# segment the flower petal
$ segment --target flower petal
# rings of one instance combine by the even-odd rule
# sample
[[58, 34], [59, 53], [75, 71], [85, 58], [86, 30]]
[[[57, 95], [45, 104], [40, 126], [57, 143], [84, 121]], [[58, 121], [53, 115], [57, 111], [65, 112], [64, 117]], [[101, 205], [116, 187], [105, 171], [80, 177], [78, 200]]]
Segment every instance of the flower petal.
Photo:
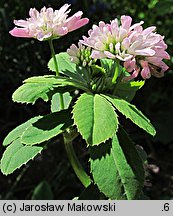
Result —
[[115, 55], [108, 51], [104, 51], [104, 53], [106, 56], [107, 57], [113, 59], [117, 58], [116, 57]]
[[147, 56], [151, 56], [155, 55], [155, 51], [153, 49], [149, 48], [144, 48], [146, 49], [136, 50], [135, 49], [135, 54], [138, 55]]
[[95, 50], [93, 50], [91, 54], [91, 57], [95, 59], [97, 59], [106, 58], [107, 56], [102, 52]]
[[17, 37], [24, 37], [29, 38], [33, 36], [29, 35], [28, 31], [26, 30], [28, 29], [22, 28], [18, 28], [16, 27], [9, 32], [12, 36]]
[[142, 35], [146, 35], [145, 36], [150, 34], [157, 29], [156, 28], [155, 26], [150, 26], [152, 27], [149, 27], [143, 30]]
[[121, 19], [122, 27], [127, 30], [130, 28], [132, 22], [132, 18], [130, 16], [126, 16], [125, 15], [121, 16]]
[[141, 72], [141, 77], [142, 75], [143, 79], [148, 79], [152, 76], [151, 75], [149, 67], [144, 67]]
[[124, 77], [122, 80], [122, 81], [127, 82], [137, 77], [139, 73], [140, 69], [141, 68], [136, 68], [131, 76]]
[[128, 72], [132, 72], [136, 67], [136, 60], [134, 59], [132, 60], [126, 61], [124, 62], [124, 66]]

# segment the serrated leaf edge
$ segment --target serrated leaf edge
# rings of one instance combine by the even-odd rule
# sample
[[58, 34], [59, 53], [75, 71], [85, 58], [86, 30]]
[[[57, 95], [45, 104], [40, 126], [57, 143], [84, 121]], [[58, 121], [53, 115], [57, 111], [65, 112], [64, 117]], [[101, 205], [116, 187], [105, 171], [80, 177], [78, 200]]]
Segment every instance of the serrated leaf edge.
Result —
[[[6, 145], [2, 145], [4, 146], [7, 146], [11, 144], [11, 143], [17, 139], [21, 138], [20, 139], [20, 141], [23, 134], [28, 128], [29, 127], [34, 123], [32, 123], [27, 127], [26, 127], [22, 133], [21, 137], [18, 137], [16, 138]], [[4, 139], [5, 140], [8, 135], [14, 130], [18, 127], [22, 125], [23, 124], [24, 124], [28, 121], [32, 119], [33, 118], [30, 119], [23, 123], [19, 125], [15, 128], [10, 131]], [[41, 117], [40, 118], [44, 116], [39, 116], [41, 115], [33, 117], [34, 118], [39, 117], [37, 118]], [[3, 140], [3, 143], [2, 144], [5, 142]]]
[[[23, 87], [21, 86], [19, 87], [18, 88], [18, 89], [15, 89], [17, 90], [12, 94], [12, 98], [13, 102], [15, 102], [23, 104], [28, 104], [26, 105], [30, 104], [34, 105], [38, 99], [42, 99], [43, 101], [48, 102], [49, 100], [48, 96], [47, 99], [43, 99], [42, 97], [39, 97], [35, 100], [33, 102], [25, 100], [18, 100], [14, 99], [14, 95], [15, 93], [20, 87]], [[47, 94], [49, 91], [53, 91], [54, 89], [53, 85], [52, 87], [49, 88], [48, 91], [43, 92], [47, 95]], [[24, 83], [23, 85], [27, 84], [28, 83]]]
[[[127, 199], [127, 197], [124, 186], [123, 185], [119, 172], [118, 168], [117, 170], [117, 165], [116, 163], [116, 167], [118, 175], [118, 179], [121, 183], [121, 190], [125, 192], [123, 193], [122, 198], [123, 196], [124, 195]], [[92, 173], [94, 169], [92, 168], [91, 163], [91, 158], [89, 158], [90, 168], [90, 174], [93, 175], [93, 173]], [[102, 190], [102, 188], [101, 190], [99, 186], [95, 181], [94, 184], [96, 184], [98, 187], [100, 191], [101, 192], [106, 196], [109, 198], [105, 193], [106, 192]], [[113, 158], [115, 162], [114, 155], [113, 157]], [[111, 150], [112, 152], [112, 149]]]
[[[78, 98], [74, 105], [71, 114], [72, 112], [72, 119], [74, 120], [74, 124], [72, 125], [75, 125], [77, 129], [77, 131], [81, 134], [82, 138], [86, 141], [88, 147], [89, 146], [97, 146], [101, 144], [102, 143], [104, 143], [110, 139], [111, 139], [111, 138], [115, 132], [116, 133], [117, 133], [119, 124], [118, 117], [119, 117], [115, 111], [115, 108], [110, 101], [107, 100], [107, 101], [111, 106], [115, 113], [117, 121], [117, 126], [115, 130], [110, 137], [109, 137], [105, 140], [102, 141], [98, 143], [96, 143], [93, 145], [91, 145], [87, 142], [82, 133], [79, 129], [76, 123], [74, 118], [74, 114], [73, 111], [75, 106], [77, 102], [80, 98], [80, 97], [82, 94], [78, 97]], [[106, 99], [105, 96], [104, 98]], [[101, 94], [100, 96], [102, 96]]]
[[[6, 176], [8, 175], [11, 174], [18, 169], [20, 169], [23, 165], [27, 166], [26, 165], [29, 161], [34, 159], [38, 154], [42, 154], [41, 153], [43, 149], [44, 148], [40, 149], [40, 150], [36, 155], [29, 159], [24, 163], [18, 166], [18, 168], [17, 166], [15, 170], [13, 170], [13, 172], [7, 173], [1, 172]], [[26, 145], [23, 145], [24, 148]], [[9, 145], [7, 148], [10, 147]], [[2, 156], [2, 158], [3, 158], [3, 157]], [[2, 160], [2, 159], [1, 158], [1, 160]], [[2, 170], [1, 169], [1, 171], [2, 171]]]
[[[36, 146], [34, 145], [40, 144], [53, 138], [64, 132], [66, 129], [62, 130], [59, 132], [54, 136], [52, 136], [46, 139], [43, 140], [45, 141], [37, 142], [27, 143], [24, 141], [22, 139], [25, 133], [31, 126], [32, 128], [33, 122], [24, 132], [23, 134], [22, 132], [21, 141], [24, 145], [32, 146]], [[68, 123], [70, 121], [68, 120], [64, 123]], [[47, 114], [49, 115], [53, 114], [51, 113], [52, 114]], [[41, 116], [43, 117], [47, 116], [45, 115], [46, 116]], [[40, 120], [39, 118], [38, 120]], [[35, 121], [34, 123], [36, 123]]]
[[[138, 125], [132, 120], [123, 113], [118, 109], [116, 107], [111, 101], [109, 101], [109, 99], [105, 97], [105, 99], [107, 99], [117, 111], [118, 111], [124, 115], [122, 116], [124, 116], [131, 121], [140, 128], [149, 133], [150, 135], [155, 136], [156, 135], [156, 131], [154, 127], [151, 123], [149, 119], [139, 110], [138, 110], [136, 106], [130, 103], [129, 103], [125, 100], [121, 98], [116, 97], [118, 98], [116, 99], [120, 99], [123, 100], [125, 102], [127, 103], [125, 104], [131, 104], [129, 105], [137, 109], [139, 113], [143, 115], [146, 121], [150, 124], [151, 128], [153, 128], [153, 130], [152, 134], [147, 130], [149, 129], [146, 130], [140, 126]], [[112, 97], [108, 95], [107, 95], [105, 96]], [[104, 96], [103, 93], [102, 95]]]

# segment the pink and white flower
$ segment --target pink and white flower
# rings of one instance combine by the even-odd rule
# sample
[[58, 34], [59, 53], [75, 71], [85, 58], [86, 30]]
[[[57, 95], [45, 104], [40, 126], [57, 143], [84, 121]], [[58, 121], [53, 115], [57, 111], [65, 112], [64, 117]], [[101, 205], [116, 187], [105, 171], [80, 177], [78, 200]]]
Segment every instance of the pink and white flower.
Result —
[[81, 40], [81, 43], [94, 49], [93, 50], [91, 56], [96, 59], [105, 58], [118, 59], [124, 63], [124, 66], [128, 72], [133, 74], [130, 76], [123, 79], [125, 80], [129, 80], [133, 79], [138, 76], [141, 70], [141, 76], [145, 79], [150, 78], [151, 74], [157, 77], [163, 76], [168, 67], [162, 60], [165, 59], [170, 59], [169, 54], [165, 50], [167, 49], [167, 45], [163, 41], [164, 37], [159, 34], [155, 33], [156, 27], [154, 26], [144, 29], [143, 29], [142, 25], [144, 22], [142, 21], [133, 25], [132, 24], [132, 17], [123, 15], [121, 18], [121, 22], [119, 26], [117, 18], [108, 24], [101, 21], [97, 27], [97, 25], [93, 25], [92, 29], [88, 31], [89, 37], [83, 36], [83, 40]]
[[[164, 76], [164, 72], [169, 68], [163, 61], [163, 59], [168, 59], [169, 61], [170, 57], [169, 54], [165, 51], [167, 48], [167, 46], [164, 41], [164, 37], [159, 34], [155, 33], [156, 27], [152, 26], [143, 30], [142, 26], [135, 28], [134, 30], [129, 37], [131, 41], [131, 45], [129, 46], [127, 50], [137, 59], [137, 64], [134, 65], [134, 69], [138, 67], [140, 70], [142, 67], [141, 74], [141, 75], [143, 79], [147, 79], [151, 77], [151, 75], [153, 75], [157, 77], [162, 77]], [[126, 69], [131, 65], [131, 61], [124, 62], [124, 66]], [[124, 79], [130, 80], [128, 79], [133, 79], [133, 72], [130, 77]], [[135, 69], [134, 72], [135, 74]]]
[[87, 67], [85, 66], [90, 66], [95, 63], [95, 58], [94, 60], [91, 56], [91, 51], [92, 51], [90, 47], [85, 47], [85, 46], [80, 43], [82, 42], [78, 42], [78, 46], [77, 46], [74, 44], [71, 45], [69, 49], [67, 49], [67, 53], [69, 54], [70, 58], [71, 61], [76, 64], [80, 66]]
[[85, 45], [93, 48], [92, 57], [95, 58], [109, 58], [116, 59], [116, 58], [122, 61], [126, 61], [132, 59], [133, 55], [133, 52], [132, 54], [127, 52], [127, 48], [129, 48], [130, 44], [130, 40], [128, 37], [133, 30], [139, 26], [143, 24], [143, 20], [139, 23], [132, 25], [131, 26], [132, 20], [133, 19], [129, 16], [121, 16], [121, 24], [119, 27], [118, 23], [118, 19], [116, 19], [110, 22], [110, 24], [105, 24], [103, 21], [99, 22], [99, 26], [93, 24], [93, 28], [88, 32], [89, 36], [88, 38], [84, 36], [83, 35], [83, 40], [80, 41]]
[[81, 19], [82, 14], [83, 14], [81, 10], [73, 15], [74, 16], [68, 17], [68, 13], [70, 12], [70, 8], [68, 11], [68, 9], [70, 5], [66, 4], [59, 9], [54, 11], [52, 8], [49, 8], [43, 7], [40, 12], [35, 9], [36, 8], [31, 8], [29, 12], [30, 17], [25, 20], [14, 20], [14, 24], [19, 27], [16, 27], [12, 30], [10, 32], [11, 35], [17, 37], [35, 38], [40, 41], [57, 38], [67, 34], [67, 33], [77, 29], [85, 25], [89, 22], [88, 18], [83, 18]]

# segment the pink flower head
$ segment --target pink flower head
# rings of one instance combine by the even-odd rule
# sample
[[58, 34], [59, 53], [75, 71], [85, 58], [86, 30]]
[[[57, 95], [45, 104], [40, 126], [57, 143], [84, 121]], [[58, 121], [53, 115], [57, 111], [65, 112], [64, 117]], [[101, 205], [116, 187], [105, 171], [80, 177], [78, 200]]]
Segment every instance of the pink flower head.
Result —
[[121, 25], [118, 25], [118, 20], [116, 19], [110, 22], [110, 24], [105, 24], [105, 23], [101, 21], [98, 26], [93, 24], [93, 28], [88, 32], [89, 36], [88, 38], [84, 36], [82, 41], [80, 42], [85, 45], [93, 48], [92, 57], [95, 58], [108, 58], [115, 59], [117, 58], [122, 61], [126, 61], [132, 59], [133, 56], [134, 55], [126, 51], [129, 47], [131, 42], [129, 38], [128, 38], [132, 31], [139, 26], [143, 24], [143, 20], [139, 23], [132, 25], [131, 26], [132, 18], [129, 16], [121, 16]]
[[25, 20], [14, 20], [14, 24], [20, 27], [16, 27], [12, 30], [10, 32], [11, 35], [16, 37], [20, 37], [35, 38], [39, 40], [40, 41], [57, 38], [67, 34], [67, 33], [77, 29], [83, 26], [89, 22], [88, 18], [84, 18], [80, 19], [83, 13], [80, 11], [76, 13], [72, 16], [68, 18], [68, 14], [70, 11], [68, 9], [70, 5], [66, 4], [59, 9], [54, 11], [52, 8], [49, 8], [43, 7], [39, 13], [35, 8], [31, 8], [29, 12], [30, 17]]
[[[124, 66], [128, 72], [136, 72], [136, 68], [140, 68], [138, 69], [141, 70], [141, 75], [143, 79], [149, 79], [152, 75], [159, 78], [164, 76], [164, 72], [168, 70], [169, 67], [163, 62], [163, 58], [169, 60], [170, 58], [169, 54], [165, 51], [167, 48], [167, 46], [164, 41], [163, 42], [164, 37], [154, 32], [156, 28], [154, 27], [150, 27], [146, 29], [143, 29], [140, 25], [140, 28], [138, 28], [134, 29], [134, 30], [129, 37], [132, 43], [131, 44], [128, 49], [128, 52], [132, 54], [136, 60], [136, 62], [134, 66], [134, 70], [128, 71], [129, 65], [131, 65], [131, 60], [128, 61], [124, 63]], [[129, 80], [134, 78], [132, 73], [132, 75], [128, 77]]]
[[168, 66], [161, 60], [166, 59], [170, 59], [169, 54], [165, 51], [167, 47], [163, 40], [165, 38], [159, 34], [155, 33], [156, 27], [154, 26], [144, 29], [143, 29], [142, 25], [144, 22], [142, 21], [133, 25], [132, 24], [132, 18], [129, 16], [122, 15], [120, 25], [118, 24], [118, 20], [116, 19], [107, 24], [101, 21], [97, 27], [97, 25], [93, 25], [92, 29], [88, 31], [89, 37], [83, 36], [83, 40], [80, 41], [85, 45], [93, 48], [91, 56], [96, 59], [105, 58], [118, 59], [124, 63], [124, 66], [129, 73], [133, 73], [125, 80], [135, 79], [141, 71], [141, 75], [144, 79], [148, 79], [152, 75], [159, 77], [163, 76], [164, 72], [168, 69]]
[[67, 53], [69, 54], [70, 58], [71, 61], [76, 64], [80, 66], [87, 67], [85, 66], [90, 66], [95, 63], [95, 58], [94, 60], [91, 56], [91, 49], [90, 47], [86, 47], [79, 42], [78, 45], [78, 47], [74, 44], [71, 45], [69, 49], [67, 49]]

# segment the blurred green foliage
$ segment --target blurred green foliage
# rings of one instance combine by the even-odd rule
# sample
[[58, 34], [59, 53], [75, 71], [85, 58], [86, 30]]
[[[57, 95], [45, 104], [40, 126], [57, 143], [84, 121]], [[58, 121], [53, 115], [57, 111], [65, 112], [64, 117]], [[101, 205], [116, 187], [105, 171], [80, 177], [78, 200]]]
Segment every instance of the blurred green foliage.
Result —
[[[56, 9], [66, 3], [71, 3], [72, 13], [82, 10], [84, 12], [84, 16], [90, 18], [90, 23], [86, 26], [63, 37], [55, 42], [57, 52], [64, 51], [73, 43], [76, 43], [91, 27], [93, 23], [97, 23], [101, 20], [108, 22], [116, 17], [119, 17], [124, 14], [132, 16], [134, 21], [137, 22], [141, 19], [145, 21], [144, 27], [155, 25], [159, 33], [165, 36], [165, 41], [168, 45], [168, 51], [171, 56], [171, 61], [167, 62], [170, 67], [169, 71], [165, 73], [165, 78], [159, 79], [152, 77], [138, 93], [133, 102], [151, 119], [157, 130], [157, 136], [151, 141], [150, 137], [146, 138], [144, 133], [139, 131], [127, 123], [127, 127], [129, 131], [138, 144], [143, 146], [149, 155], [149, 162], [159, 165], [160, 170], [157, 174], [152, 170], [148, 171], [153, 175], [150, 178], [153, 185], [152, 189], [146, 184], [146, 192], [152, 199], [170, 199], [173, 195], [172, 183], [173, 183], [172, 177], [173, 173], [172, 159], [173, 147], [172, 148], [173, 138], [172, 128], [173, 122], [173, 98], [172, 100], [173, 90], [172, 86], [173, 80], [173, 26], [173, 0], [135, 0], [131, 1], [127, 0], [82, 0], [84, 1], [76, 0], [67, 1], [59, 0], [29, 0], [1, 0], [0, 3], [0, 111], [1, 115], [0, 122], [0, 127], [1, 141], [8, 132], [13, 128], [36, 114], [44, 114], [49, 112], [47, 105], [41, 101], [38, 101], [35, 106], [26, 106], [12, 103], [11, 96], [14, 91], [21, 83], [25, 78], [37, 75], [48, 74], [47, 63], [50, 58], [50, 53], [47, 42], [39, 42], [33, 39], [15, 38], [8, 33], [14, 26], [13, 19], [20, 19], [28, 17], [29, 8], [33, 7], [40, 9], [44, 6], [50, 6]], [[39, 181], [46, 180], [50, 183], [54, 190], [54, 196], [56, 199], [61, 198], [73, 198], [73, 196], [78, 196], [77, 192], [81, 190], [81, 185], [75, 183], [72, 188], [71, 183], [76, 181], [73, 171], [66, 179], [69, 168], [66, 161], [62, 161], [62, 157], [66, 158], [62, 146], [55, 146], [49, 148], [47, 153], [44, 153], [42, 157], [36, 160], [36, 162], [41, 161], [39, 169], [36, 165], [31, 166], [24, 179], [17, 185], [10, 198], [30, 198], [29, 194], [39, 183]], [[11, 184], [19, 173], [8, 177], [0, 176], [0, 182], [1, 186], [0, 191], [1, 197], [4, 198], [6, 193], [10, 190]], [[83, 162], [87, 157], [87, 153], [84, 149], [85, 146], [77, 146], [78, 152]], [[59, 173], [50, 173], [53, 169], [48, 169], [53, 166], [58, 168]], [[38, 172], [39, 176], [30, 178]], [[33, 167], [37, 167], [36, 172], [32, 171]], [[25, 182], [29, 185], [25, 190]], [[1, 146], [0, 153], [4, 152]], [[22, 195], [18, 193], [17, 191], [22, 191]], [[76, 140], [77, 144], [81, 140]], [[60, 177], [63, 181], [59, 181]]]

